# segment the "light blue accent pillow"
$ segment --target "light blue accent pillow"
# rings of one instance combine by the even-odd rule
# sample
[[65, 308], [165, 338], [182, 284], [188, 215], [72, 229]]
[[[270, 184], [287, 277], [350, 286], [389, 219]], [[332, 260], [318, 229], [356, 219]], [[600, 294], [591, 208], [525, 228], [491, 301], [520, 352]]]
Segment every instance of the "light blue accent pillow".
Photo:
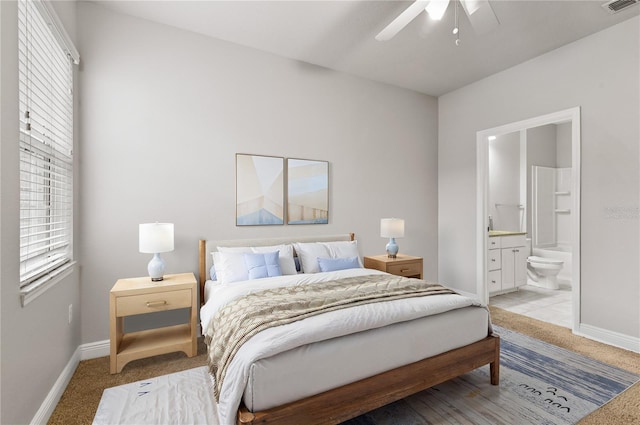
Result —
[[318, 257], [318, 262], [319, 268], [321, 272], [325, 272], [356, 268], [360, 268], [358, 257], [336, 258], [324, 258]]
[[210, 280], [214, 281], [218, 280], [217, 279], [216, 273], [215, 266], [212, 266], [210, 269]]
[[280, 276], [282, 275], [279, 263], [279, 251], [263, 253], [244, 253], [244, 259], [248, 274], [249, 279], [257, 279], [269, 277]]

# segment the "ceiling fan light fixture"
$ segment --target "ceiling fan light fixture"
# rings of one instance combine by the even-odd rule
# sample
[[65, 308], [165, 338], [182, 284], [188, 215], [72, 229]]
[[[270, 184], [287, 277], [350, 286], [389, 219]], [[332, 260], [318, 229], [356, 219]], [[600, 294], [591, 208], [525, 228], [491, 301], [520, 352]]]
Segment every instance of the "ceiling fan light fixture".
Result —
[[429, 15], [431, 19], [436, 20], [441, 20], [448, 6], [450, 0], [431, 0], [425, 9]]
[[471, 15], [473, 14], [479, 9], [481, 5], [481, 1], [479, 0], [465, 0], [463, 4], [463, 6], [466, 10], [467, 15]]
[[[384, 41], [392, 39], [393, 37], [424, 11], [428, 13], [431, 19], [438, 20], [442, 19], [451, 0], [414, 0], [409, 6], [379, 33], [374, 38], [379, 41]], [[459, 38], [460, 27], [458, 24], [458, 6], [460, 5], [469, 18], [471, 26], [478, 35], [486, 33], [498, 26], [499, 22], [488, 0], [453, 0], [456, 8], [456, 23], [454, 28], [454, 34]], [[640, 0], [613, 0], [616, 1], [629, 1], [640, 2]]]
[[377, 41], [387, 41], [391, 39], [422, 12], [430, 2], [427, 0], [416, 0], [380, 32], [375, 38]]

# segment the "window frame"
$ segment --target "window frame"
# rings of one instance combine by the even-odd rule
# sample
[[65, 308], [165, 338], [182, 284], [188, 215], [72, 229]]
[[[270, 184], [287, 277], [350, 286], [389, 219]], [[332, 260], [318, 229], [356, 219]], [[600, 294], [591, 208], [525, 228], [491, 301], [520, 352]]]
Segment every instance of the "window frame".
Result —
[[75, 265], [73, 249], [74, 169], [75, 162], [73, 154], [74, 136], [74, 73], [73, 64], [79, 64], [79, 55], [51, 5], [39, 0], [18, 0], [18, 66], [20, 191], [20, 278], [19, 286], [23, 306], [72, 273]]

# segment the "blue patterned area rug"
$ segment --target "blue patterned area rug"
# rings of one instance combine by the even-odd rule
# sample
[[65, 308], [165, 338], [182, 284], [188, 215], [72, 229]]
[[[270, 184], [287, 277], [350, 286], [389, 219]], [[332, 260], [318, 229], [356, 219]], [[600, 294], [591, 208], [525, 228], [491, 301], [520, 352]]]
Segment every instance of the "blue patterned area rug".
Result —
[[574, 424], [618, 395], [640, 379], [637, 375], [513, 331], [494, 325], [494, 331], [501, 336], [501, 355], [500, 386], [491, 386], [489, 380], [489, 367], [485, 366], [469, 373], [346, 422], [343, 425], [407, 425], [452, 424], [494, 425], [499, 424], [547, 424], [551, 425]]
[[[500, 386], [490, 386], [488, 365], [437, 386], [348, 421], [342, 425], [392, 425], [463, 424], [476, 425], [523, 424], [550, 425], [573, 424], [612, 399], [639, 380], [639, 376], [504, 328], [494, 326], [494, 331], [501, 336]], [[211, 383], [206, 366], [110, 388], [105, 390], [93, 421], [93, 425], [114, 424], [197, 424], [218, 425], [216, 407], [212, 400], [210, 387]]]

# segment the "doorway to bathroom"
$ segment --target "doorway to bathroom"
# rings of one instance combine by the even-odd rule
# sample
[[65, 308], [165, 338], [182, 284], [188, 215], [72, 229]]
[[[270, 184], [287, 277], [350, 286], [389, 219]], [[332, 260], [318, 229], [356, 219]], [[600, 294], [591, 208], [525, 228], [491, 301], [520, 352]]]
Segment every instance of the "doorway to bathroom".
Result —
[[574, 108], [477, 132], [477, 194], [477, 247], [478, 293], [484, 302], [524, 315], [570, 328], [575, 332], [580, 321], [580, 108]]

